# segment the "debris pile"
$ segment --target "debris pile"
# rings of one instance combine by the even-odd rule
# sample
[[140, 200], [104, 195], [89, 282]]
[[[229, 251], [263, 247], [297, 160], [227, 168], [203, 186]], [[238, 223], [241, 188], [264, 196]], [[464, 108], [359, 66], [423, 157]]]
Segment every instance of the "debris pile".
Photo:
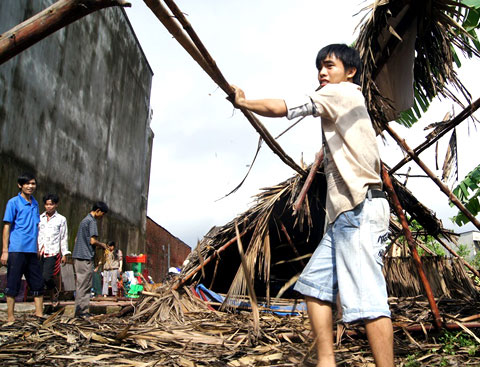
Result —
[[[164, 287], [144, 294], [136, 303], [134, 313], [120, 317], [104, 315], [83, 319], [65, 317], [60, 310], [44, 320], [30, 316], [16, 322], [4, 324], [0, 330], [0, 358], [5, 365], [16, 366], [65, 366], [69, 365], [89, 366], [94, 364], [125, 367], [164, 366], [314, 366], [316, 361], [314, 343], [307, 316], [280, 316], [266, 312], [261, 312], [259, 333], [255, 334], [251, 311], [221, 312], [208, 309], [209, 305], [198, 299], [185, 287], [176, 292]], [[415, 366], [480, 365], [478, 329], [469, 329], [480, 316], [478, 312], [480, 304], [475, 301], [439, 299], [438, 303], [446, 325], [455, 330], [436, 332], [431, 325], [431, 313], [428, 302], [422, 297], [390, 299], [395, 331], [395, 350], [397, 366]], [[373, 366], [373, 360], [363, 328], [356, 325], [351, 326], [338, 322], [334, 326], [336, 342], [335, 347], [338, 366]]]

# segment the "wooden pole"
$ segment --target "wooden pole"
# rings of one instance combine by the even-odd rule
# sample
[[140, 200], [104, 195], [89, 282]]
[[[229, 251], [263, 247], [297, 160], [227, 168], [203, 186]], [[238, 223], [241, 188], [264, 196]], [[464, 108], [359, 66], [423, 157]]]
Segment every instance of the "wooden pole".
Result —
[[[180, 10], [173, 1], [165, 1], [174, 15], [178, 22], [174, 20], [166, 9], [159, 0], [143, 0], [172, 35], [184, 48], [224, 92], [229, 96], [229, 100], [232, 101], [231, 97], [234, 93], [233, 89], [227, 81], [217, 66], [214, 60], [208, 52], [191, 25]], [[303, 176], [307, 176], [307, 173], [299, 166], [295, 162], [292, 158], [288, 156], [277, 142], [255, 115], [246, 109], [240, 109], [251, 124], [270, 148], [284, 163]], [[188, 38], [180, 27], [180, 23], [185, 30], [190, 38]]]
[[190, 23], [175, 3], [174, 1], [170, 0], [164, 0], [164, 1], [190, 37], [193, 42], [198, 49], [200, 53], [207, 63], [215, 73], [216, 77], [216, 81], [220, 88], [228, 95], [232, 94], [233, 90], [230, 85], [226, 80], [208, 51], [194, 30]]
[[308, 191], [321, 164], [323, 160], [323, 150], [319, 151], [321, 152], [316, 153], [315, 160], [305, 181], [305, 182], [297, 199], [293, 205], [293, 214], [295, 215], [299, 210], [302, 206]]
[[424, 287], [434, 318], [434, 324], [439, 331], [442, 327], [442, 322], [438, 307], [434, 298], [432, 290], [424, 271], [420, 257], [416, 249], [415, 242], [409, 227], [401, 205], [393, 186], [392, 182], [385, 166], [382, 163], [382, 180], [394, 205], [394, 209], [401, 223], [405, 237], [410, 247], [413, 259], [421, 281]]
[[386, 130], [392, 137], [409, 155], [423, 170], [446, 195], [449, 199], [461, 212], [465, 214], [470, 221], [480, 230], [480, 223], [468, 210], [439, 178], [435, 176], [433, 172], [425, 165], [411, 149], [401, 137], [388, 125], [386, 125]]
[[59, 0], [46, 9], [25, 21], [8, 31], [0, 35], [0, 65], [39, 41], [60, 29], [93, 12], [104, 8], [116, 6], [129, 7], [132, 5], [125, 0]]
[[[480, 98], [474, 102], [467, 107], [459, 114], [453, 119], [449, 122], [445, 124], [445, 128], [439, 132], [436, 136], [426, 141], [415, 148], [413, 151], [417, 156], [422, 152], [432, 145], [448, 132], [458, 125], [473, 114], [480, 106]], [[412, 160], [412, 156], [408, 156], [403, 158], [400, 162], [391, 169], [390, 169], [389, 173], [392, 174], [400, 168], [407, 163]]]
[[215, 74], [209, 66], [204, 58], [200, 53], [198, 49], [179, 26], [174, 17], [170, 14], [165, 6], [158, 0], [144, 0], [145, 3], [151, 10], [168, 31], [180, 44], [210, 77], [217, 83], [217, 79]]

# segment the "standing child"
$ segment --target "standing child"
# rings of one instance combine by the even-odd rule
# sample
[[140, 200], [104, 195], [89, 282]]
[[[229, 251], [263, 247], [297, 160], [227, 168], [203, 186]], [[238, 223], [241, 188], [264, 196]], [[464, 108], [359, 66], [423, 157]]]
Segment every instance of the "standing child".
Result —
[[123, 255], [120, 249], [116, 249], [116, 244], [113, 240], [107, 243], [108, 247], [105, 251], [104, 257], [103, 276], [103, 286], [102, 293], [105, 297], [108, 295], [109, 287], [109, 283], [111, 284], [112, 292], [112, 296], [117, 296], [118, 290], [118, 278], [121, 274], [122, 270]]
[[5, 290], [7, 301], [7, 314], [9, 323], [15, 320], [14, 314], [15, 298], [19, 293], [22, 275], [24, 275], [31, 292], [34, 296], [35, 310], [35, 315], [39, 317], [43, 317], [43, 292], [44, 284], [41, 265], [37, 254], [38, 252], [37, 243], [39, 216], [38, 204], [33, 195], [36, 189], [37, 182], [35, 176], [30, 173], [24, 173], [18, 177], [18, 187], [20, 191], [17, 196], [10, 199], [7, 204], [4, 217], [3, 240], [3, 248], [1, 258], [2, 265], [7, 265], [7, 286]]

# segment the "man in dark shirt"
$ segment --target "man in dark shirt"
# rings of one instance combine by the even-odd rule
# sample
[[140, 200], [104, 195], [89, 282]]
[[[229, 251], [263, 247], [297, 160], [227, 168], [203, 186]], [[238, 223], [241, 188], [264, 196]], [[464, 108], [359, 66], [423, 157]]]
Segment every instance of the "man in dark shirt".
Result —
[[91, 211], [80, 223], [72, 256], [74, 260], [74, 265], [76, 276], [75, 314], [75, 316], [80, 317], [88, 315], [94, 265], [95, 250], [94, 246], [98, 246], [106, 249], [107, 245], [97, 240], [98, 235], [97, 220], [103, 217], [108, 211], [108, 206], [103, 202], [96, 202], [93, 206]]

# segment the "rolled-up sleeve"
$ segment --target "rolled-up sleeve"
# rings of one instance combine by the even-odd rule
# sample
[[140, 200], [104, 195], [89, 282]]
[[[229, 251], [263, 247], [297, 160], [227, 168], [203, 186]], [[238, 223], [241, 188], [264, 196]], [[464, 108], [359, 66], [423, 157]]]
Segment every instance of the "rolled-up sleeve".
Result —
[[297, 117], [309, 116], [310, 115], [317, 116], [317, 111], [315, 105], [309, 96], [305, 95], [294, 98], [286, 99], [285, 103], [287, 107], [287, 119], [291, 120]]

